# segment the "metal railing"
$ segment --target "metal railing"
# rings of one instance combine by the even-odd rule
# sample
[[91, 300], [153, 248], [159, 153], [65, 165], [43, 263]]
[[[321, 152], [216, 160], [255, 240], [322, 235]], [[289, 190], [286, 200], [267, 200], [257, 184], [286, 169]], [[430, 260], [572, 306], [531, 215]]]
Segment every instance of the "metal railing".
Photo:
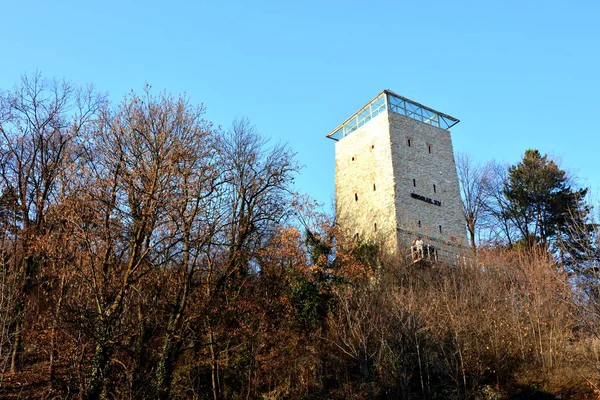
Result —
[[444, 113], [442, 113], [431, 108], [388, 90], [384, 90], [369, 102], [327, 135], [326, 137], [337, 141], [352, 133], [378, 115], [387, 110], [442, 129], [447, 130], [458, 123], [458, 119]]
[[454, 266], [467, 266], [472, 263], [472, 259], [473, 258], [459, 252], [453, 252], [448, 250], [436, 248], [428, 244], [424, 244], [423, 246], [411, 246], [410, 251], [407, 257], [413, 263], [428, 262], [451, 265]]

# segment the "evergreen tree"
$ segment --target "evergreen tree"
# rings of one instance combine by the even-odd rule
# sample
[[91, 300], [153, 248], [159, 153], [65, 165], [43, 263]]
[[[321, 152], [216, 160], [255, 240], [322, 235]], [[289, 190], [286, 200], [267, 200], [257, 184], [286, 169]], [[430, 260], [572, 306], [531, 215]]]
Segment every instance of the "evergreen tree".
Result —
[[560, 250], [563, 258], [565, 252], [570, 253], [576, 251], [573, 228], [575, 226], [591, 229], [592, 225], [588, 223], [589, 209], [584, 200], [588, 189], [573, 189], [570, 185], [566, 172], [558, 167], [554, 161], [548, 159], [547, 155], [541, 155], [538, 150], [527, 150], [521, 162], [509, 168], [508, 177], [504, 184], [504, 192], [507, 202], [502, 214], [504, 218], [512, 224], [521, 235], [517, 242], [529, 249], [540, 245], [547, 248], [554, 246], [553, 250]]

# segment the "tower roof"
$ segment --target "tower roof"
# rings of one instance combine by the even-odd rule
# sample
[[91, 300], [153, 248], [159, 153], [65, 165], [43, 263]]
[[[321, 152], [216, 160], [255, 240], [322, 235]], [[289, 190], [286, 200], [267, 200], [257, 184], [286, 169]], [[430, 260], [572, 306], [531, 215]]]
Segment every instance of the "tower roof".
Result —
[[337, 141], [351, 133], [387, 109], [398, 114], [403, 115], [418, 121], [446, 130], [457, 124], [459, 120], [449, 115], [438, 111], [390, 91], [386, 89], [365, 105], [327, 135], [326, 137]]

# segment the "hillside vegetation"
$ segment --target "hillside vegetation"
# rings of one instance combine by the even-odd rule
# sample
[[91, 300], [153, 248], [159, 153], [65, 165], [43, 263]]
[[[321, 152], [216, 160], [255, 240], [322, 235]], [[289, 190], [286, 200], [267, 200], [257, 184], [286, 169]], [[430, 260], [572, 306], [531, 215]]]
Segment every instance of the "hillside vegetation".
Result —
[[460, 174], [464, 189], [469, 182], [475, 189], [465, 196], [465, 215], [475, 250], [464, 266], [415, 265], [401, 253], [394, 257], [380, 252], [377, 243], [357, 243], [346, 238], [331, 218], [317, 213], [315, 203], [291, 191], [298, 168], [291, 149], [265, 141], [247, 120], [237, 120], [225, 131], [203, 119], [204, 109], [183, 97], [132, 91], [116, 106], [95, 90], [36, 76], [25, 76], [17, 87], [0, 93], [0, 398], [11, 399], [372, 399], [466, 399], [551, 398], [594, 399], [600, 396], [600, 294], [596, 226], [591, 220], [584, 190], [572, 188], [565, 173], [538, 151], [527, 151], [522, 162], [509, 168], [476, 169], [469, 163], [459, 164], [475, 174]]

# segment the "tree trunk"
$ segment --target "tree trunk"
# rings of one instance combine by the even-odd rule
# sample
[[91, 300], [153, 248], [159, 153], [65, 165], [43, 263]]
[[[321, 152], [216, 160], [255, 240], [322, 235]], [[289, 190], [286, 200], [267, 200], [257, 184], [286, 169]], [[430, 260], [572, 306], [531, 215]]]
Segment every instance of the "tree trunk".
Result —
[[208, 322], [209, 338], [209, 345], [211, 357], [211, 381], [213, 392], [213, 400], [219, 400], [221, 396], [220, 395], [220, 387], [218, 366], [218, 362], [217, 353], [215, 349], [214, 336], [210, 322]]
[[107, 344], [108, 343], [101, 342], [97, 344], [93, 364], [92, 371], [85, 397], [86, 400], [99, 400], [102, 394], [104, 387], [104, 383], [106, 378], [107, 368], [111, 353], [111, 350]]
[[28, 256], [21, 265], [22, 265], [23, 277], [23, 284], [19, 294], [19, 300], [15, 308], [14, 314], [15, 316], [13, 345], [11, 352], [11, 364], [10, 369], [11, 373], [17, 372], [20, 367], [23, 347], [23, 336], [22, 336], [26, 300], [31, 290], [35, 264], [32, 256]]
[[59, 295], [55, 309], [52, 328], [51, 329], [51, 344], [49, 365], [49, 374], [50, 388], [53, 390], [56, 378], [55, 363], [58, 356], [56, 334], [59, 316], [61, 311], [62, 303], [64, 295], [64, 287], [65, 279], [63, 275], [60, 280], [59, 289]]
[[181, 349], [181, 341], [178, 339], [174, 340], [168, 334], [164, 342], [162, 354], [158, 367], [157, 374], [157, 395], [160, 400], [168, 400], [170, 396], [171, 385], [175, 363], [179, 356], [179, 353]]
[[10, 373], [16, 373], [20, 366], [20, 361], [22, 349], [22, 337], [21, 333], [22, 329], [22, 324], [21, 317], [17, 313], [17, 320], [14, 325], [13, 346], [11, 352]]
[[471, 246], [475, 255], [477, 252], [475, 237], [475, 223], [473, 219], [469, 219], [467, 222], [467, 226], [470, 238]]
[[144, 312], [140, 304], [138, 307], [138, 322], [139, 328], [135, 343], [133, 361], [134, 364], [132, 370], [130, 387], [134, 398], [143, 398], [142, 391], [143, 386], [146, 382], [143, 375], [144, 368], [146, 365], [147, 359], [147, 355], [144, 349], [144, 345], [151, 335], [151, 331], [145, 321], [144, 316]]

